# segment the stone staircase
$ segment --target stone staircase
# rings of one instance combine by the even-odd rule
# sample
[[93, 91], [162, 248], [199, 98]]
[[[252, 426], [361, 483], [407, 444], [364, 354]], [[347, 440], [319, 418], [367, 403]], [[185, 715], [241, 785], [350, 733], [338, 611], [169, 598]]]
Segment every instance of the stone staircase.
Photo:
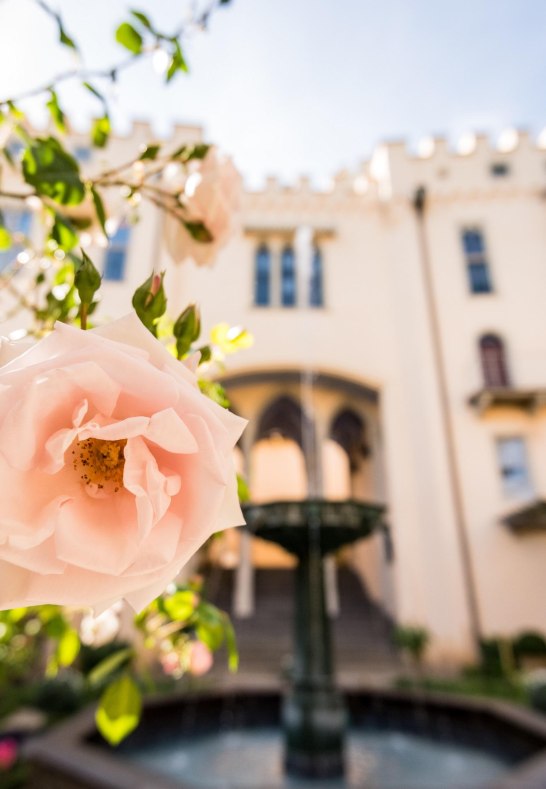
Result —
[[[278, 677], [290, 667], [293, 635], [293, 600], [294, 572], [290, 569], [257, 569], [255, 573], [255, 615], [243, 619], [234, 617], [232, 611], [234, 571], [212, 566], [207, 574], [207, 597], [214, 603], [231, 614], [237, 637], [240, 655], [239, 679], [261, 676]], [[339, 567], [338, 574], [340, 614], [332, 620], [332, 635], [334, 644], [336, 672], [341, 682], [350, 685], [390, 678], [400, 671], [399, 659], [392, 641], [392, 623], [379, 606], [370, 599], [356, 574], [347, 567]], [[213, 673], [221, 672], [225, 661], [219, 656]]]

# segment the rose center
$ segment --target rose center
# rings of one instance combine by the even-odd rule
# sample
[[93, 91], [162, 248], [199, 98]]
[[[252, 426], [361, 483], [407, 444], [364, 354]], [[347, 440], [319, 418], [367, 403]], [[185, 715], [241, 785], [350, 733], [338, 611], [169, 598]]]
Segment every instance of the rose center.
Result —
[[124, 448], [127, 443], [126, 439], [112, 440], [105, 440], [94, 438], [89, 438], [78, 442], [72, 447], [72, 457], [73, 467], [85, 485], [94, 490], [102, 490], [106, 488], [110, 491], [117, 492], [123, 485], [123, 474], [125, 462]]

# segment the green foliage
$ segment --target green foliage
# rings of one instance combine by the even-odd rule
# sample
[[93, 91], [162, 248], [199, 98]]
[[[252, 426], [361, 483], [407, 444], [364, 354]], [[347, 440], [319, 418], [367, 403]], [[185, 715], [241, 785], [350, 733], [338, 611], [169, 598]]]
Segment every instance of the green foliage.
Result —
[[397, 626], [394, 632], [394, 639], [395, 643], [400, 649], [408, 652], [417, 663], [421, 662], [426, 648], [430, 640], [430, 634], [425, 628], [414, 626]]
[[177, 591], [173, 594], [165, 598], [163, 604], [163, 609], [173, 621], [180, 621], [187, 622], [192, 618], [196, 611], [197, 596], [194, 591], [187, 589]]
[[69, 219], [54, 211], [54, 222], [50, 232], [50, 236], [63, 251], [69, 252], [77, 245], [79, 239], [77, 230]]
[[239, 501], [242, 503], [250, 502], [250, 492], [249, 487], [247, 482], [241, 474], [237, 474], [237, 488]]
[[135, 653], [133, 647], [124, 647], [108, 655], [95, 666], [88, 674], [88, 681], [93, 686], [100, 685], [120, 668], [124, 666], [134, 657]]
[[199, 379], [198, 382], [201, 392], [222, 407], [229, 408], [230, 403], [224, 388], [219, 382], [203, 379]]
[[519, 659], [523, 657], [546, 657], [546, 640], [541, 633], [534, 631], [527, 631], [520, 634], [513, 642], [514, 655]]
[[183, 221], [182, 224], [192, 238], [200, 243], [209, 243], [213, 241], [213, 236], [202, 222], [192, 221]]
[[134, 293], [132, 300], [132, 304], [140, 320], [153, 335], [157, 337], [157, 323], [166, 311], [167, 301], [164, 289], [163, 282], [165, 272], [158, 274], [153, 272], [149, 277]]
[[430, 677], [419, 679], [405, 677], [396, 681], [396, 687], [403, 689], [419, 689], [427, 691], [477, 697], [491, 697], [522, 704], [528, 704], [528, 695], [522, 683], [516, 680], [503, 677], [492, 677], [481, 673], [478, 668], [451, 679], [434, 678]]
[[111, 132], [111, 124], [109, 115], [106, 112], [104, 115], [93, 120], [91, 131], [91, 138], [94, 146], [98, 148], [104, 148], [108, 142]]
[[65, 133], [67, 129], [66, 118], [59, 104], [57, 93], [52, 88], [50, 91], [50, 98], [46, 105], [50, 112], [51, 117], [56, 127], [61, 133]]
[[198, 308], [195, 304], [191, 304], [183, 311], [176, 321], [173, 328], [173, 334], [176, 339], [177, 358], [181, 359], [189, 352], [192, 343], [198, 339], [201, 329], [200, 313]]
[[161, 149], [161, 145], [157, 144], [148, 144], [144, 149], [139, 158], [140, 161], [151, 160], [155, 160], [157, 157]]
[[129, 674], [124, 674], [108, 686], [101, 697], [95, 718], [98, 730], [110, 745], [116, 746], [136, 728], [140, 720], [142, 705], [142, 698], [140, 690]]
[[12, 244], [12, 238], [10, 232], [4, 227], [0, 227], [0, 251], [4, 251], [10, 248]]
[[77, 205], [83, 201], [85, 194], [85, 187], [80, 177], [78, 163], [63, 147], [57, 139], [51, 136], [46, 138], [31, 138], [22, 158], [22, 167], [24, 179], [29, 185], [33, 186], [39, 196], [45, 196], [62, 205]]
[[188, 73], [188, 67], [183, 55], [179, 42], [176, 38], [171, 39], [172, 46], [171, 59], [166, 75], [166, 81], [169, 83], [178, 71]]
[[117, 28], [115, 36], [117, 42], [134, 54], [137, 55], [141, 53], [143, 45], [143, 39], [140, 33], [129, 23], [123, 23]]
[[101, 196], [98, 190], [92, 185], [90, 189], [94, 206], [98, 221], [105, 236], [108, 237], [108, 234], [106, 228], [106, 213], [103, 201]]

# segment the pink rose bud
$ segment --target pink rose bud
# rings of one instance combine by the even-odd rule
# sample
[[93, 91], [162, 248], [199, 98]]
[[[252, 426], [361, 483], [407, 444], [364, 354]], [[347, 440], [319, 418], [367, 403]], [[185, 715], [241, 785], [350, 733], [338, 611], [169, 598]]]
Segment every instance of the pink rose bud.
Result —
[[0, 771], [8, 771], [14, 765], [17, 760], [18, 744], [13, 738], [7, 738], [0, 741]]
[[213, 664], [213, 657], [212, 653], [204, 643], [200, 641], [196, 641], [192, 643], [191, 647], [189, 663], [189, 672], [195, 676], [201, 676], [209, 671]]

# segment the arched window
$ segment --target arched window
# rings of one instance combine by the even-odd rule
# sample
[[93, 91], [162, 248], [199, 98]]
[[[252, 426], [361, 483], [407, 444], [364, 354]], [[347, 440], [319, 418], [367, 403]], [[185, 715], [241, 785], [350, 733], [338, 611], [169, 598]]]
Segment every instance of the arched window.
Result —
[[283, 249], [281, 256], [281, 302], [283, 306], [294, 306], [296, 303], [296, 279], [295, 258], [293, 248], [288, 246]]
[[271, 259], [270, 251], [266, 245], [262, 243], [257, 250], [255, 260], [255, 304], [261, 306], [267, 306], [270, 302], [270, 281]]
[[370, 452], [366, 437], [366, 427], [363, 419], [351, 409], [346, 408], [339, 412], [332, 423], [330, 431], [330, 438], [343, 448], [347, 454], [349, 461], [351, 472], [357, 471], [361, 465], [363, 459], [367, 457]]
[[264, 411], [259, 421], [256, 436], [256, 440], [264, 439], [276, 434], [294, 441], [302, 447], [303, 443], [303, 433], [305, 429], [306, 419], [300, 404], [289, 396], [283, 395], [274, 400]]
[[480, 348], [480, 354], [484, 385], [491, 388], [506, 387], [510, 385], [510, 380], [505, 355], [504, 342], [497, 336], [492, 334], [488, 334], [481, 337], [479, 342]]
[[309, 300], [310, 306], [323, 306], [323, 275], [322, 254], [319, 248], [315, 246], [313, 253], [311, 264], [310, 287]]

